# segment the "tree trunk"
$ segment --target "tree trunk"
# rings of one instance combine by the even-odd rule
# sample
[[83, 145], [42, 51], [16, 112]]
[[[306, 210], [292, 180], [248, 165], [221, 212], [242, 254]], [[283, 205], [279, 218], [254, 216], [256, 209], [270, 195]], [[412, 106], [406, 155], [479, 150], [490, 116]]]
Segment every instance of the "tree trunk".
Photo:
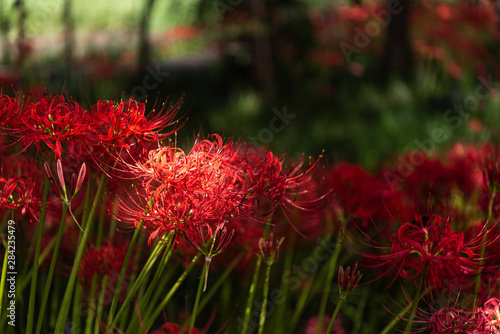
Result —
[[384, 67], [389, 75], [393, 74], [407, 77], [411, 75], [413, 68], [413, 57], [409, 32], [410, 28], [411, 10], [411, 4], [409, 0], [400, 0], [400, 4], [402, 7], [402, 11], [396, 14], [392, 14], [390, 22], [387, 29], [385, 51]]
[[144, 67], [150, 63], [150, 57], [151, 57], [150, 53], [151, 46], [150, 48], [149, 33], [149, 25], [153, 7], [154, 7], [155, 0], [147, 0], [144, 9], [139, 25], [139, 45], [138, 64], [140, 67]]
[[73, 53], [74, 47], [74, 29], [72, 13], [72, 0], [65, 0], [63, 4], [62, 21], [63, 25], [64, 47], [63, 55], [64, 59], [65, 70], [65, 77], [68, 78], [71, 74]]
[[16, 43], [17, 54], [14, 63], [14, 67], [18, 68], [22, 67], [23, 63], [28, 51], [28, 46], [26, 38], [26, 17], [27, 15], [24, 0], [16, 0], [14, 5], [18, 12], [17, 24], [18, 32]]

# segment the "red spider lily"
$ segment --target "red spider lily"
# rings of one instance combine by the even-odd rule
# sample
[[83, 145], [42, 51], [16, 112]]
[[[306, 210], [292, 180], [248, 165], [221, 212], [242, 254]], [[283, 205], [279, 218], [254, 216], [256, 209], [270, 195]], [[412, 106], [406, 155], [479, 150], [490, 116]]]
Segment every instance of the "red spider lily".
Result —
[[0, 133], [5, 133], [10, 128], [11, 124], [18, 114], [20, 106], [19, 102], [15, 99], [6, 95], [0, 95]]
[[[122, 101], [118, 102], [106, 100], [98, 102], [93, 108], [93, 122], [96, 127], [95, 132], [97, 141], [113, 145], [118, 148], [123, 146], [127, 148], [128, 144], [124, 140], [133, 136], [138, 141], [158, 141], [166, 138], [179, 129], [179, 121], [175, 119], [182, 103], [182, 99], [177, 102], [177, 104], [169, 106], [166, 112], [163, 112], [165, 105], [163, 104], [160, 110], [152, 110], [150, 118], [145, 114], [146, 108], [145, 104], [131, 98], [127, 101]], [[173, 129], [165, 133], [159, 133], [166, 128], [175, 125]]]
[[391, 208], [402, 207], [401, 197], [397, 191], [389, 189], [388, 185], [383, 181], [383, 177], [377, 177], [372, 175], [367, 172], [360, 166], [345, 163], [341, 163], [334, 166], [328, 171], [324, 182], [325, 186], [330, 187], [335, 195], [332, 200], [332, 204], [334, 212], [338, 220], [344, 221], [350, 218], [360, 222], [361, 226], [368, 226], [372, 221], [379, 222], [383, 222], [388, 218], [387, 207]]
[[266, 219], [272, 216], [279, 207], [288, 222], [298, 233], [302, 234], [288, 217], [288, 213], [318, 212], [324, 209], [331, 193], [331, 189], [319, 196], [316, 190], [319, 184], [317, 178], [319, 170], [319, 159], [314, 162], [310, 161], [307, 165], [303, 158], [287, 167], [284, 163], [284, 155], [280, 159], [271, 152], [260, 152], [255, 149], [243, 148], [240, 153], [245, 159], [246, 174], [251, 185], [247, 197], [252, 204], [246, 208], [250, 209], [248, 215], [256, 219]]
[[461, 333], [496, 333], [487, 330], [487, 319], [483, 312], [471, 312], [449, 307], [445, 307], [433, 314], [427, 325], [427, 331], [432, 334]]
[[0, 214], [5, 209], [14, 209], [20, 211], [22, 215], [29, 213], [31, 218], [38, 221], [38, 215], [41, 204], [41, 180], [43, 176], [32, 161], [21, 154], [12, 158], [8, 157], [0, 163]]
[[[434, 293], [427, 294], [424, 298], [428, 306], [421, 308], [417, 311], [419, 320], [414, 322], [421, 324], [420, 328], [415, 332], [438, 333], [472, 333], [489, 334], [498, 332], [498, 299], [494, 298], [490, 298], [480, 307], [472, 306], [471, 303], [476, 305], [477, 299], [473, 294], [469, 296], [466, 294], [464, 299], [464, 293], [468, 288], [467, 283], [459, 278], [453, 282], [446, 281], [446, 287], [436, 292], [439, 296]], [[405, 293], [407, 302], [411, 304], [411, 298]]]
[[[78, 161], [90, 158], [94, 161], [113, 165], [115, 157], [123, 149], [129, 149], [134, 145], [145, 142], [154, 142], [166, 138], [172, 133], [178, 130], [182, 125], [174, 119], [180, 107], [182, 100], [175, 105], [171, 106], [164, 112], [164, 104], [159, 111], [153, 110], [149, 116], [145, 116], [145, 105], [132, 99], [116, 103], [112, 101], [99, 101], [90, 112], [83, 110], [75, 101], [67, 100], [62, 96], [58, 95], [52, 96], [45, 95], [32, 97], [22, 103], [1, 94], [0, 99], [0, 134], [8, 134], [18, 139], [24, 151], [33, 146], [39, 151], [47, 149], [53, 152], [56, 160], [68, 157]], [[170, 131], [164, 132], [165, 128], [173, 126]]]
[[38, 213], [40, 206], [41, 199], [40, 190], [40, 186], [38, 182], [35, 182], [27, 178], [17, 177], [12, 177], [7, 179], [0, 177], [0, 213], [7, 209], [19, 210], [23, 215], [29, 212], [32, 217], [37, 220]]
[[[362, 244], [382, 253], [368, 251], [354, 250], [367, 260], [376, 261], [375, 265], [366, 265], [373, 268], [382, 267], [389, 267], [382, 276], [388, 275], [394, 268], [397, 272], [393, 277], [391, 284], [400, 276], [407, 279], [414, 279], [428, 267], [425, 279], [426, 287], [440, 288], [443, 280], [461, 277], [470, 277], [479, 273], [485, 267], [481, 262], [480, 253], [485, 235], [487, 235], [492, 231], [484, 226], [480, 234], [467, 241], [464, 239], [464, 232], [452, 231], [449, 221], [436, 215], [429, 217], [416, 215], [414, 221], [406, 223], [400, 225], [398, 231], [393, 234], [390, 239], [390, 244], [384, 244], [371, 238], [358, 227], [363, 235], [368, 238], [368, 242], [359, 240]], [[488, 238], [487, 246], [492, 244], [498, 238]], [[345, 244], [352, 248], [351, 242], [346, 238]], [[380, 235], [383, 239], [387, 240], [386, 236]]]
[[206, 140], [196, 143], [189, 154], [185, 154], [182, 150], [170, 147], [163, 147], [149, 152], [148, 159], [143, 163], [138, 162], [135, 166], [130, 166], [132, 172], [141, 183], [140, 191], [136, 191], [136, 199], [126, 198], [121, 201], [118, 217], [121, 221], [131, 223], [137, 226], [140, 220], [150, 234], [150, 241], [159, 234], [178, 228], [188, 233], [196, 230], [200, 223], [212, 225], [225, 222], [237, 216], [241, 207], [244, 203], [246, 194], [245, 187], [238, 169], [229, 162], [238, 157], [232, 147], [232, 143], [223, 144], [220, 136], [215, 136], [215, 141]]
[[124, 243], [120, 245], [116, 245], [107, 240], [106, 239], [98, 249], [92, 244], [89, 246], [89, 250], [86, 251], [80, 264], [80, 268], [78, 272], [81, 284], [87, 286], [89, 285], [92, 278], [95, 274], [102, 276], [108, 276], [112, 281], [116, 281], [121, 270], [127, 250], [128, 243]]
[[[121, 101], [117, 103], [109, 100], [100, 101], [93, 106], [92, 116], [89, 133], [87, 135], [87, 140], [92, 143], [93, 149], [89, 152], [93, 158], [99, 161], [112, 166], [120, 153], [124, 150], [130, 151], [132, 146], [140, 145], [144, 151], [147, 147], [146, 142], [156, 142], [164, 139], [178, 130], [184, 124], [175, 119], [182, 103], [182, 99], [175, 104], [166, 108], [164, 103], [158, 111], [154, 109], [146, 116], [146, 105], [131, 98], [127, 101]], [[164, 131], [169, 127], [173, 127], [167, 131]]]
[[60, 159], [64, 153], [73, 156], [82, 151], [87, 144], [84, 140], [83, 136], [88, 130], [89, 126], [89, 114], [79, 107], [77, 103], [71, 100], [65, 101], [65, 97], [56, 95], [57, 96], [40, 96], [36, 102], [29, 102], [22, 106], [16, 116], [12, 117], [8, 125], [9, 129], [8, 134], [18, 138], [24, 152], [33, 145], [38, 151], [43, 148], [42, 144], [45, 144], [50, 150], [54, 152], [56, 159]]
[[500, 299], [496, 298], [491, 298], [486, 301], [481, 310], [487, 320], [486, 327], [488, 333], [496, 333], [500, 332]]

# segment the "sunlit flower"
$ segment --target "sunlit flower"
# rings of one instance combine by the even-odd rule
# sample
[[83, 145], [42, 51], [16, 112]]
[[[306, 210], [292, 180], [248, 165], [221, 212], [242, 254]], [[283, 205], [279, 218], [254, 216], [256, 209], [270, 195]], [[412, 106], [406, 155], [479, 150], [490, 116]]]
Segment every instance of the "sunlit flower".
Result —
[[217, 224], [223, 224], [237, 216], [246, 199], [247, 193], [240, 169], [233, 164], [234, 159], [239, 159], [231, 142], [224, 144], [220, 136], [214, 135], [214, 141], [205, 140], [196, 143], [188, 154], [178, 148], [164, 147], [150, 151], [147, 160], [130, 167], [132, 173], [140, 184], [133, 197], [125, 195], [121, 201], [118, 217], [122, 222], [131, 223], [136, 226], [141, 222], [145, 229], [150, 232], [150, 240], [157, 236], [178, 228], [188, 233], [194, 232], [199, 228], [199, 224], [207, 224], [213, 227]]

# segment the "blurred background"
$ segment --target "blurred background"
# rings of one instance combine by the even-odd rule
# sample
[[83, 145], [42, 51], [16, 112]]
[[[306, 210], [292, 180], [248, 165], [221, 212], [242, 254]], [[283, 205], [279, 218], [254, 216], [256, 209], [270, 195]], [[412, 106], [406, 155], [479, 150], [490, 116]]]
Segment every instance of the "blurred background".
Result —
[[473, 142], [498, 139], [500, 72], [500, 0], [423, 1], [419, 0], [355, 1], [283, 0], [118, 0], [96, 1], [54, 0], [0, 0], [0, 81], [4, 93], [27, 93], [43, 86], [51, 93], [65, 93], [87, 107], [102, 99], [118, 101], [132, 96], [150, 107], [167, 100], [174, 103], [184, 95], [183, 110], [190, 119], [179, 134], [179, 141], [188, 140], [200, 131], [244, 138], [294, 156], [303, 153], [317, 157], [322, 151], [331, 163], [345, 160], [359, 163], [369, 169], [396, 160], [399, 153], [412, 149], [424, 149], [430, 154], [450, 147], [457, 141]]

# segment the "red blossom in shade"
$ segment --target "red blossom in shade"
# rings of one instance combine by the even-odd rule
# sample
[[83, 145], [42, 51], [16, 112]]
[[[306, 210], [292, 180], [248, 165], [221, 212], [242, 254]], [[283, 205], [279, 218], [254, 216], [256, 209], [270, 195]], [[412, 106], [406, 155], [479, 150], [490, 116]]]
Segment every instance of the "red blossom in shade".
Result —
[[397, 191], [389, 189], [388, 184], [380, 178], [370, 174], [361, 167], [357, 165], [343, 163], [339, 163], [331, 168], [327, 173], [324, 184], [328, 187], [331, 187], [334, 194], [332, 201], [332, 206], [337, 219], [343, 221], [353, 219], [360, 223], [363, 227], [368, 226], [372, 221], [379, 222], [386, 221], [388, 216], [387, 207], [393, 208], [402, 206], [401, 197]]
[[316, 191], [319, 184], [318, 179], [323, 179], [317, 176], [322, 169], [318, 168], [320, 160], [305, 162], [303, 158], [287, 166], [284, 162], [284, 156], [279, 158], [271, 152], [261, 152], [252, 147], [242, 148], [240, 154], [244, 156], [246, 172], [250, 185], [247, 199], [252, 203], [248, 215], [256, 219], [265, 219], [271, 217], [279, 207], [287, 220], [294, 229], [300, 233], [288, 217], [288, 213], [318, 212], [326, 207], [327, 200], [332, 193], [331, 189], [319, 196]]
[[18, 211], [24, 215], [28, 212], [30, 216], [30, 220], [38, 220], [38, 216], [41, 204], [41, 179], [42, 175], [33, 162], [21, 154], [12, 158], [7, 158], [0, 162], [0, 214], [6, 209], [13, 209]]
[[0, 177], [0, 213], [7, 209], [19, 210], [23, 214], [30, 213], [32, 217], [36, 219], [38, 210], [40, 206], [40, 188], [39, 184], [28, 179], [24, 179], [19, 177], [14, 177], [7, 179]]
[[457, 308], [449, 307], [444, 307], [433, 314], [428, 323], [426, 330], [431, 334], [462, 333], [495, 333], [496, 331], [492, 332], [487, 330], [487, 319], [483, 313], [484, 312], [475, 312], [465, 311]]
[[180, 325], [173, 323], [167, 322], [159, 329], [151, 332], [148, 334], [201, 334], [201, 333], [198, 329], [192, 328], [182, 329]]
[[[366, 259], [377, 264], [366, 266], [374, 268], [381, 267], [388, 268], [381, 276], [387, 275], [395, 270], [391, 284], [399, 277], [413, 279], [424, 271], [427, 266], [428, 270], [425, 279], [426, 285], [435, 288], [439, 288], [445, 279], [452, 279], [460, 277], [470, 277], [479, 273], [483, 268], [480, 256], [480, 251], [484, 237], [490, 233], [491, 229], [486, 229], [486, 224], [480, 233], [468, 241], [464, 240], [464, 232], [451, 231], [451, 226], [449, 221], [436, 215], [429, 217], [416, 215], [414, 220], [400, 225], [398, 229], [390, 238], [390, 244], [384, 244], [371, 238], [358, 228], [364, 236], [368, 238], [368, 242], [359, 240], [365, 246], [371, 247], [369, 251], [354, 250]], [[492, 244], [497, 238], [488, 238], [488, 245]], [[349, 247], [353, 248], [351, 243], [347, 238], [345, 242]], [[382, 240], [388, 240], [382, 234]]]
[[122, 267], [125, 256], [127, 251], [128, 243], [124, 243], [118, 246], [113, 244], [109, 241], [105, 240], [98, 249], [92, 244], [90, 246], [83, 256], [78, 274], [81, 280], [82, 285], [88, 285], [95, 274], [102, 276], [108, 276], [113, 282], [117, 279]]
[[19, 102], [14, 98], [10, 97], [6, 95], [0, 95], [0, 134], [3, 134], [9, 131], [12, 123], [18, 115], [20, 106]]

